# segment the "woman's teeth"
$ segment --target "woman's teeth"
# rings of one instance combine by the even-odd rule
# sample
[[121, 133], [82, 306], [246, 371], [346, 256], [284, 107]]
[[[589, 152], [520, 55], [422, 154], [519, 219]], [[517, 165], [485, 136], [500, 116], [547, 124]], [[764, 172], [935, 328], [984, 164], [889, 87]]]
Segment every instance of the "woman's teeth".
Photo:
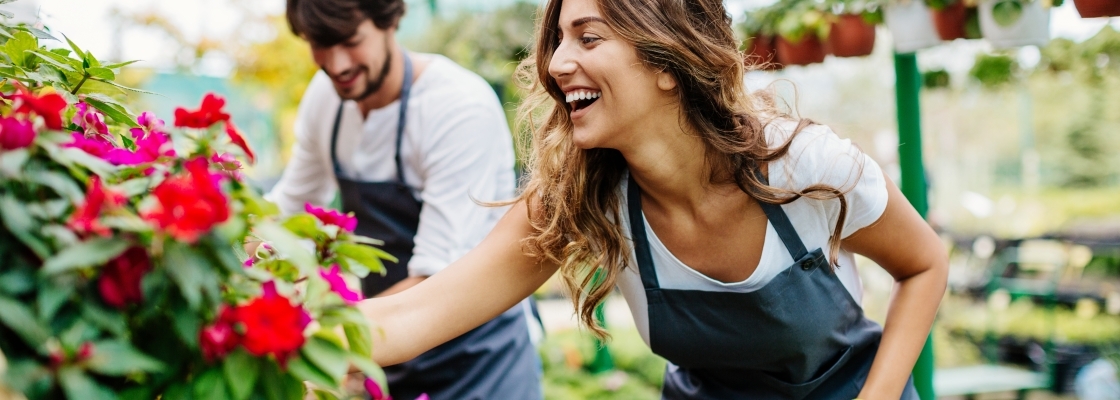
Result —
[[566, 96], [566, 102], [571, 103], [581, 100], [587, 100], [596, 99], [601, 96], [601, 92], [583, 91], [579, 91], [570, 92]]

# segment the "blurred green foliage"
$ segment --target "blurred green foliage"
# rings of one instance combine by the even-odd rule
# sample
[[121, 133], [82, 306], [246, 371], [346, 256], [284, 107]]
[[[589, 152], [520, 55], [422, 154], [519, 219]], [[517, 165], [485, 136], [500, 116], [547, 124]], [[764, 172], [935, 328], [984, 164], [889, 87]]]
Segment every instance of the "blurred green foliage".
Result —
[[599, 374], [591, 374], [588, 370], [595, 353], [595, 343], [591, 336], [582, 334], [576, 330], [548, 334], [540, 347], [544, 373], [545, 399], [608, 399], [626, 400], [659, 398], [666, 361], [651, 352], [635, 329], [611, 329], [612, 340], [608, 342], [607, 347], [614, 361], [616, 370]]
[[997, 88], [1009, 83], [1013, 80], [1015, 74], [1018, 70], [1018, 64], [1012, 57], [1002, 54], [978, 54], [974, 65], [968, 74], [974, 78], [983, 86], [987, 88]]

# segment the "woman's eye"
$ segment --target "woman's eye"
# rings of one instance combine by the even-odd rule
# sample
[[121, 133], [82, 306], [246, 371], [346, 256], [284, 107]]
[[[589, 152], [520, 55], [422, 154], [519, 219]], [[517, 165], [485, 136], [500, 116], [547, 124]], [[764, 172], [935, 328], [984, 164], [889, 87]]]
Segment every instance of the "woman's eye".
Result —
[[599, 40], [601, 40], [601, 38], [590, 36], [585, 36], [580, 38], [581, 43], [585, 45], [593, 43]]

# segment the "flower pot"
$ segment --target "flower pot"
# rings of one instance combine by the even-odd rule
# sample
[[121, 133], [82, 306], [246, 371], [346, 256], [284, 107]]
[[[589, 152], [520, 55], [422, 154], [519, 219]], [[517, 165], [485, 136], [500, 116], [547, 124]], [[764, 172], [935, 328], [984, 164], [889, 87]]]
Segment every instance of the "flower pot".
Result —
[[1082, 18], [1088, 18], [1107, 17], [1120, 16], [1120, 1], [1114, 0], [1073, 0], [1075, 7]]
[[933, 25], [930, 11], [921, 0], [909, 0], [890, 4], [884, 10], [885, 22], [891, 34], [895, 51], [901, 53], [910, 53], [939, 44], [940, 39]]
[[865, 21], [861, 15], [855, 14], [842, 14], [831, 25], [828, 42], [829, 52], [838, 57], [861, 57], [871, 54], [875, 41], [875, 27]]
[[816, 35], [812, 34], [807, 34], [798, 42], [792, 42], [784, 37], [780, 36], [777, 39], [777, 57], [781, 64], [786, 65], [805, 65], [823, 62], [826, 54], [822, 43]]
[[983, 36], [996, 48], [1006, 48], [1030, 45], [1042, 46], [1050, 40], [1049, 26], [1050, 16], [1050, 10], [1042, 5], [1040, 0], [1028, 1], [1020, 0], [1022, 11], [1018, 19], [1009, 22], [1003, 21], [1009, 25], [1003, 25], [994, 17], [993, 8], [997, 4], [997, 0], [982, 0], [979, 5], [980, 17], [980, 26]]
[[750, 44], [747, 50], [744, 54], [744, 65], [750, 69], [767, 70], [779, 70], [783, 68], [776, 58], [775, 44], [775, 40], [773, 36], [763, 35], [759, 35], [750, 39]]
[[940, 38], [943, 40], [949, 41], [966, 37], [966, 24], [968, 17], [968, 10], [963, 1], [964, 0], [960, 0], [955, 3], [941, 10], [931, 10], [934, 24]]

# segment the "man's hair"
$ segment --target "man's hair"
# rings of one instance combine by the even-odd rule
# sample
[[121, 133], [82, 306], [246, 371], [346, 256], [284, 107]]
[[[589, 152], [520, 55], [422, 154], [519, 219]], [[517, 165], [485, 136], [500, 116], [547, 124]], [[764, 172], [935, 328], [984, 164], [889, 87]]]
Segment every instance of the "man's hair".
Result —
[[354, 35], [359, 25], [367, 18], [379, 29], [396, 28], [406, 8], [404, 0], [287, 0], [286, 16], [289, 26], [294, 34], [305, 38], [316, 45], [331, 46], [341, 43]]

